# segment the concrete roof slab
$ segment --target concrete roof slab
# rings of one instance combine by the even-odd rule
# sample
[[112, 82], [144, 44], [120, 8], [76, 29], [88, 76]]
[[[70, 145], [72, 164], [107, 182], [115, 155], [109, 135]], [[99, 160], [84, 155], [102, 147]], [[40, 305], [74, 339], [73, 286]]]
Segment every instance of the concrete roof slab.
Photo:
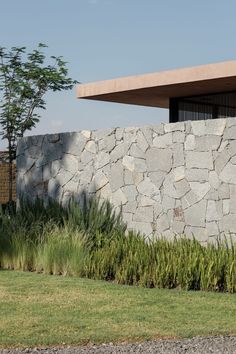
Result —
[[77, 90], [77, 97], [80, 98], [130, 104], [165, 108], [169, 108], [169, 98], [174, 97], [180, 97], [197, 95], [210, 93], [225, 92], [236, 90], [236, 61], [229, 61], [219, 63], [179, 69], [147, 74], [136, 76], [132, 76], [97, 82], [84, 84], [79, 84]]

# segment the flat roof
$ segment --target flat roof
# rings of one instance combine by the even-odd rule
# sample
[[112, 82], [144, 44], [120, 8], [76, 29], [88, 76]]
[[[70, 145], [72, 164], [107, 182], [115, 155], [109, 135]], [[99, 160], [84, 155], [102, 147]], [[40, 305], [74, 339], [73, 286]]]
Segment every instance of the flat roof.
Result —
[[236, 91], [236, 60], [218, 63], [198, 66], [146, 74], [142, 75], [123, 77], [115, 79], [95, 82], [84, 84], [79, 84], [77, 88], [77, 97], [83, 99], [88, 99], [138, 105], [165, 108], [169, 108], [169, 98], [174, 97], [180, 97], [222, 92]]

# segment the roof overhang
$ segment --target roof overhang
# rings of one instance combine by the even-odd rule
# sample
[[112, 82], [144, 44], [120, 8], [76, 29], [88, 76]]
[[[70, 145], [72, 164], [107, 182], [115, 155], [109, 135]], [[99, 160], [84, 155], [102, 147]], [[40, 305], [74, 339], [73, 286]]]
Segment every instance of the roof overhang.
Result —
[[77, 98], [114, 102], [146, 106], [165, 108], [169, 108], [169, 99], [173, 97], [178, 97], [191, 96], [211, 93], [236, 91], [236, 61], [229, 61], [219, 63], [179, 69], [135, 76], [124, 77], [115, 79], [84, 84], [79, 84], [77, 90]]

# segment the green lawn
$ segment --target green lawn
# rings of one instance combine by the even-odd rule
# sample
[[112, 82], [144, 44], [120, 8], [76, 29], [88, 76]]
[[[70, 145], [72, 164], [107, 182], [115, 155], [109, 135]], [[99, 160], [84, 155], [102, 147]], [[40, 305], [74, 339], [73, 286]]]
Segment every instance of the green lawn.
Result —
[[207, 292], [189, 292], [174, 290], [149, 289], [116, 285], [106, 282], [58, 276], [48, 276], [39, 274], [10, 271], [0, 271], [0, 346], [29, 346], [95, 343], [115, 341], [147, 339], [165, 337], [189, 337], [199, 335], [236, 334], [236, 295]]

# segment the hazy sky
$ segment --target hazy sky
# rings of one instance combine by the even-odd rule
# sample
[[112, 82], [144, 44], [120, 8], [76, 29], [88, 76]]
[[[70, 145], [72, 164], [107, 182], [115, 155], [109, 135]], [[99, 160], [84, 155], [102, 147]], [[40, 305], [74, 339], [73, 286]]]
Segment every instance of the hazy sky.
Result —
[[[71, 77], [84, 83], [92, 81], [109, 79], [122, 76], [140, 74], [175, 68], [236, 59], [236, 23], [235, 19], [236, 7], [236, 0], [101, 0], [0, 0], [0, 45], [9, 48], [13, 46], [25, 46], [30, 50], [34, 49], [40, 41], [50, 46], [47, 51], [48, 55], [62, 55], [68, 63], [69, 73]], [[137, 126], [168, 121], [168, 111], [159, 109], [110, 103], [78, 100], [74, 90], [67, 92], [47, 94], [47, 110], [41, 112], [42, 116], [41, 121], [30, 134], [39, 134], [51, 132], [72, 131], [120, 126]], [[0, 150], [6, 144], [0, 141]]]

